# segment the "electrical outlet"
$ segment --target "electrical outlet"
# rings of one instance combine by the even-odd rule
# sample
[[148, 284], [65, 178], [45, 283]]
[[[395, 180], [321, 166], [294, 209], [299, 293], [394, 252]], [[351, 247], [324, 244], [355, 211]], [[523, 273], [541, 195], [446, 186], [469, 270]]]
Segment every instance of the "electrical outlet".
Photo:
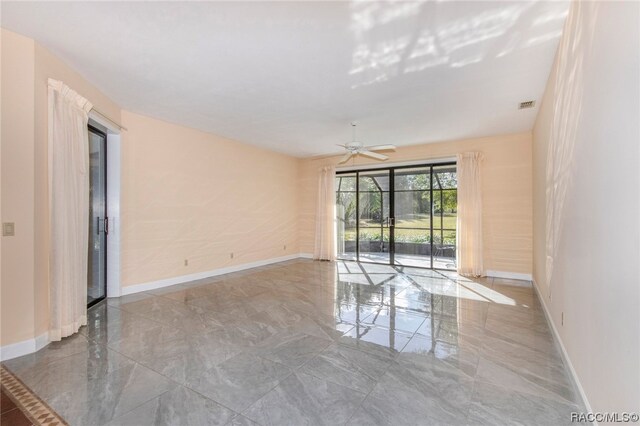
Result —
[[234, 258], [234, 254], [232, 251], [230, 254], [230, 258], [233, 259]]
[[184, 266], [188, 266], [188, 261], [189, 263], [188, 259], [184, 259]]
[[15, 234], [15, 223], [11, 222], [6, 222], [2, 224], [2, 235], [5, 236], [14, 236]]

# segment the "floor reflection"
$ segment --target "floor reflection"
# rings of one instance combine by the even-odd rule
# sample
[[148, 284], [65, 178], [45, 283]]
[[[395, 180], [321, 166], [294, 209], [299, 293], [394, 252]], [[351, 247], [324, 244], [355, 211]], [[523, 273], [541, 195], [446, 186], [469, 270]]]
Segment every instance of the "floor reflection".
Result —
[[469, 317], [459, 312], [463, 309], [479, 311], [481, 319], [486, 310], [487, 306], [470, 304], [468, 300], [484, 302], [489, 301], [470, 288], [469, 283], [479, 286], [483, 285], [470, 280], [468, 284], [457, 283], [438, 271], [394, 266], [338, 261], [335, 300], [337, 322], [353, 321], [354, 327], [346, 336], [388, 348], [393, 351], [401, 351], [415, 333], [423, 337], [417, 343], [410, 346], [408, 350], [424, 353], [435, 353], [439, 341], [449, 345], [444, 351], [441, 345], [438, 355], [443, 357], [448, 353], [455, 355], [458, 335], [458, 324]]
[[486, 332], [485, 327], [490, 307], [505, 306], [525, 315], [535, 315], [537, 304], [530, 285], [525, 282], [508, 282], [522, 287], [495, 285], [492, 278], [467, 278], [458, 275], [454, 272], [399, 266], [338, 261], [336, 265], [335, 315], [337, 323], [352, 322], [353, 328], [343, 337], [357, 340], [356, 345], [376, 345], [390, 352], [404, 355], [428, 356], [451, 363], [473, 375]]

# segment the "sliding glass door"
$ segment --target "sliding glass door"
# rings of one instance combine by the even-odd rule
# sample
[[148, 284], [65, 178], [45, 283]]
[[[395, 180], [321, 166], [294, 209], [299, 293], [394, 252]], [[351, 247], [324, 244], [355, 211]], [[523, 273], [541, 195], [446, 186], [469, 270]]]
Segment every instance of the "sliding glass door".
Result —
[[89, 126], [89, 180], [90, 184], [89, 211], [89, 236], [88, 261], [87, 305], [91, 306], [106, 297], [106, 250], [108, 226], [106, 199], [106, 134], [96, 128]]
[[456, 246], [457, 183], [455, 163], [387, 168], [382, 169], [340, 172], [336, 175], [336, 198], [338, 255], [339, 259], [428, 268], [456, 269]]

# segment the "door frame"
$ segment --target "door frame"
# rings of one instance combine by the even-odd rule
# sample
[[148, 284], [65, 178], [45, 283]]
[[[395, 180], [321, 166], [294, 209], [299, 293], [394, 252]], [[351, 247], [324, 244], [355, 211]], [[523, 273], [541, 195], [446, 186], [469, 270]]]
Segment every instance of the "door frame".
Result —
[[[408, 169], [425, 167], [429, 169], [430, 178], [429, 196], [430, 194], [430, 225], [428, 230], [430, 235], [430, 267], [414, 266], [417, 268], [426, 269], [443, 270], [447, 271], [450, 269], [438, 268], [434, 268], [433, 253], [433, 248], [434, 244], [433, 239], [434, 232], [433, 223], [433, 171], [434, 167], [445, 166], [457, 166], [457, 161], [440, 161], [438, 162], [432, 162], [411, 164], [382, 167], [347, 169], [336, 171], [336, 177], [342, 174], [355, 174], [356, 184], [356, 262], [386, 265], [393, 266], [404, 266], [395, 264], [395, 171], [401, 169]], [[359, 228], [360, 230], [359, 203], [359, 184], [360, 172], [374, 172], [376, 171], [387, 171], [389, 175], [389, 215], [392, 225], [389, 226], [389, 263], [383, 263], [364, 260], [360, 260]]]
[[[104, 186], [104, 217], [109, 220], [108, 211], [109, 213], [108, 190], [109, 186], [108, 177], [108, 136], [106, 132], [88, 123], [88, 131], [101, 135], [104, 139], [104, 152], [102, 164], [105, 179]], [[107, 298], [108, 284], [108, 251], [109, 241], [107, 232], [104, 239], [105, 244], [103, 256], [104, 278], [103, 289], [103, 296], [95, 299], [87, 304], [87, 309]], [[87, 279], [89, 279], [89, 274], [87, 274]]]

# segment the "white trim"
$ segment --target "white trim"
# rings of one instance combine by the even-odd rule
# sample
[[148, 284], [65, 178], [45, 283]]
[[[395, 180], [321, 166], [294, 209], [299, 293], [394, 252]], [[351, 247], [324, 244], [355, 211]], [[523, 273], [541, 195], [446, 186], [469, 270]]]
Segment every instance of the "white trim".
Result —
[[[551, 328], [554, 337], [561, 350], [561, 352], [564, 364], [568, 367], [576, 387], [584, 404], [587, 413], [592, 413], [593, 411], [589, 402], [586, 394], [582, 386], [565, 347], [547, 306], [546, 302], [542, 296], [535, 279], [532, 278], [533, 286], [540, 302], [541, 302], [545, 316]], [[594, 425], [598, 426], [598, 423], [594, 421]]]
[[161, 288], [169, 286], [212, 277], [253, 268], [286, 261], [303, 257], [307, 255], [297, 254], [247, 263], [208, 271], [174, 277], [150, 282], [126, 286], [121, 289], [121, 295], [127, 295]]
[[97, 109], [93, 108], [89, 112], [88, 117], [103, 126], [107, 128], [110, 132], [114, 133], [119, 134], [121, 130], [127, 130], [96, 110]]
[[35, 338], [0, 347], [0, 361], [4, 361], [22, 356], [33, 353], [43, 348], [49, 344], [48, 331]]
[[107, 263], [106, 267], [107, 287], [107, 297], [117, 297], [121, 295], [120, 271], [120, 205], [121, 171], [121, 157], [120, 153], [121, 141], [120, 135], [109, 132], [107, 135], [107, 215], [109, 223], [109, 231], [107, 237]]
[[528, 283], [523, 283], [522, 286], [531, 287], [532, 276], [531, 274], [512, 272], [497, 271], [491, 270], [486, 271], [487, 276], [496, 278], [500, 278], [517, 280], [528, 281]]
[[384, 162], [360, 165], [356, 166], [337, 166], [335, 171], [354, 171], [366, 169], [383, 169], [391, 167], [396, 167], [418, 165], [424, 165], [437, 164], [451, 162], [456, 162], [456, 157], [454, 156], [452, 157], [428, 158], [428, 159], [408, 161], [402, 162], [394, 162], [386, 163]]
[[35, 338], [35, 343], [36, 351], [38, 351], [46, 346], [50, 343], [49, 337], [49, 333], [45, 332]]
[[313, 259], [313, 254], [311, 253], [299, 253], [298, 257], [301, 258], [309, 259]]

